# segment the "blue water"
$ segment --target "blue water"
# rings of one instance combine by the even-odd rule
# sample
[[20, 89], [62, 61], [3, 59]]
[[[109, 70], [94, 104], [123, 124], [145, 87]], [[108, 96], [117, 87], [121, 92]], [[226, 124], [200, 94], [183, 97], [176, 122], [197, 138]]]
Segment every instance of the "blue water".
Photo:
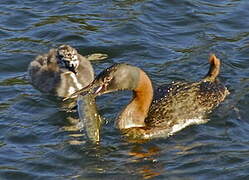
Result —
[[[157, 179], [249, 179], [249, 64], [248, 56], [249, 52], [249, 0], [223, 0], [219, 1], [205, 0], [187, 0], [177, 1], [155, 0], [91, 0], [33, 1], [7, 0], [0, 3], [0, 156], [0, 179], [54, 179]], [[78, 49], [80, 53], [84, 55], [97, 52], [109, 54], [109, 58], [105, 61], [93, 63], [96, 74], [114, 63], [125, 62], [142, 68], [147, 72], [155, 85], [166, 84], [174, 80], [195, 81], [201, 79], [206, 73], [208, 69], [208, 57], [210, 53], [215, 53], [222, 61], [220, 79], [228, 88], [231, 93], [227, 99], [215, 110], [210, 114], [208, 123], [201, 125], [189, 127], [167, 139], [160, 139], [138, 144], [125, 141], [114, 125], [115, 118], [120, 110], [129, 100], [131, 94], [126, 92], [111, 94], [98, 98], [97, 102], [101, 115], [105, 118], [99, 146], [88, 142], [85, 132], [77, 128], [77, 113], [67, 113], [61, 109], [61, 103], [59, 99], [43, 94], [34, 88], [24, 79], [28, 65], [38, 54], [46, 53], [50, 48], [58, 46], [62, 44], [68, 44]]]

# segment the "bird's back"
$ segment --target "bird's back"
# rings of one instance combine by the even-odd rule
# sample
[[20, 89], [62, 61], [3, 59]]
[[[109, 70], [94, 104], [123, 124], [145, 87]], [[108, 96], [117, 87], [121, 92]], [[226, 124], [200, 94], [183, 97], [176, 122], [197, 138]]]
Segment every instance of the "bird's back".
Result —
[[208, 113], [214, 108], [221, 102], [222, 102], [228, 93], [228, 90], [218, 80], [212, 81], [201, 81], [196, 83], [192, 83], [180, 82], [173, 83], [166, 87], [159, 87], [155, 93], [159, 92], [160, 96], [156, 95], [152, 103], [147, 117], [145, 121], [147, 125], [151, 127], [158, 126], [164, 126], [170, 128], [177, 124], [183, 123], [187, 120], [197, 118], [201, 118]]
[[171, 128], [177, 124], [183, 124], [190, 119], [200, 118], [200, 119], [221, 103], [229, 93], [227, 89], [217, 78], [219, 74], [220, 68], [220, 61], [215, 55], [211, 55], [209, 59], [210, 66], [209, 70], [207, 74], [201, 81], [197, 82], [174, 82], [167, 86], [159, 87], [155, 92], [154, 99], [152, 103], [147, 117], [145, 121], [149, 127], [159, 126], [163, 126], [167, 128]]

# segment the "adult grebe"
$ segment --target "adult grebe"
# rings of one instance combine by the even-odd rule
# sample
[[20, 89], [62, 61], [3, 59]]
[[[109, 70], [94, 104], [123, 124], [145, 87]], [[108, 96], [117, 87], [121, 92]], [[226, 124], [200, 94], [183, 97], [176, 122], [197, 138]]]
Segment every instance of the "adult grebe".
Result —
[[88, 92], [95, 95], [100, 95], [120, 90], [133, 90], [133, 100], [122, 110], [117, 119], [117, 127], [127, 136], [133, 139], [149, 139], [159, 137], [166, 137], [192, 124], [198, 124], [206, 122], [204, 118], [206, 114], [211, 112], [212, 109], [219, 105], [229, 93], [226, 87], [217, 79], [220, 69], [220, 61], [214, 54], [209, 57], [210, 68], [206, 76], [200, 82], [174, 82], [169, 85], [164, 87], [160, 87], [153, 93], [152, 83], [146, 73], [142, 70], [140, 68], [125, 64], [116, 64], [108, 68], [99, 74], [91, 84], [73, 94], [73, 95], [82, 94]]

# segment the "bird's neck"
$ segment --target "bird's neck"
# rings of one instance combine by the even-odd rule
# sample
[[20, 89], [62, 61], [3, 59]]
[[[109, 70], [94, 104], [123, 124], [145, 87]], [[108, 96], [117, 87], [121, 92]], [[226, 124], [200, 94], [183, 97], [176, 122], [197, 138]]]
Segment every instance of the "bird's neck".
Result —
[[152, 84], [149, 78], [146, 74], [146, 73], [141, 70], [140, 69], [139, 79], [137, 87], [133, 89], [134, 95], [132, 101], [125, 108], [121, 113], [118, 118], [118, 120], [117, 125], [119, 129], [125, 129], [133, 127], [142, 127], [146, 126], [144, 121], [147, 116], [153, 97], [153, 89]]

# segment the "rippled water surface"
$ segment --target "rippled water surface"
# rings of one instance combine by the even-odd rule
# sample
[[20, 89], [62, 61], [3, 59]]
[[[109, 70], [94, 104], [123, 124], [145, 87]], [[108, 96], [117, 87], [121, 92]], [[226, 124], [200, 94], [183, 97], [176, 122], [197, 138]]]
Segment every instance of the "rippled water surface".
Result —
[[[0, 3], [0, 155], [0, 179], [108, 179], [249, 179], [249, 173], [249, 59], [249, 0], [187, 0], [177, 1], [155, 0], [93, 0], [31, 1], [7, 0]], [[131, 143], [124, 140], [114, 125], [115, 118], [122, 107], [129, 101], [130, 93], [124, 92], [106, 95], [97, 99], [100, 112], [105, 119], [105, 123], [101, 135], [101, 142], [98, 146], [87, 141], [85, 132], [81, 132], [77, 126], [77, 114], [62, 112], [60, 100], [42, 93], [33, 88], [24, 78], [29, 63], [35, 56], [46, 52], [51, 48], [65, 43], [74, 46], [84, 55], [96, 52], [108, 53], [109, 57], [106, 61], [92, 63], [96, 73], [116, 62], [124, 62], [141, 67], [147, 72], [153, 81], [154, 85], [160, 85], [168, 83], [174, 80], [195, 81], [201, 78], [206, 74], [208, 67], [207, 59], [210, 53], [215, 53], [222, 61], [222, 68], [220, 78], [229, 89], [231, 93], [227, 99], [209, 117], [210, 121], [206, 124], [189, 127], [167, 139], [159, 139], [144, 143]]]

